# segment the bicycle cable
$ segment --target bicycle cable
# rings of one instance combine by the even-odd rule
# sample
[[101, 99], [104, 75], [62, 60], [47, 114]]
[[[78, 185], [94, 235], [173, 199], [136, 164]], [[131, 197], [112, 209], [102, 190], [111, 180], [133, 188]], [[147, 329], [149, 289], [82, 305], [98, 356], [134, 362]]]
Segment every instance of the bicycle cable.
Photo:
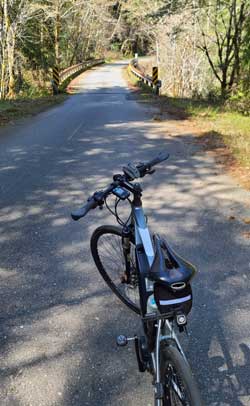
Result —
[[[114, 210], [112, 210], [107, 201], [107, 197], [105, 200], [105, 205], [109, 212], [115, 217], [118, 224], [122, 226], [126, 226], [128, 223], [131, 217], [131, 211], [126, 221], [124, 222], [121, 218], [118, 213], [118, 206], [122, 199], [120, 199], [116, 197]], [[130, 205], [131, 205], [132, 201], [128, 198], [127, 200], [129, 201]]]
[[[120, 224], [121, 226], [125, 226], [127, 225], [129, 221], [131, 216], [131, 211], [129, 215], [129, 216], [126, 221], [127, 222], [122, 221], [122, 220], [119, 215], [118, 212], [118, 205], [121, 201], [121, 199], [116, 199], [115, 206], [116, 219], [119, 225]], [[130, 206], [131, 204], [131, 203], [130, 199], [126, 199], [130, 202]]]

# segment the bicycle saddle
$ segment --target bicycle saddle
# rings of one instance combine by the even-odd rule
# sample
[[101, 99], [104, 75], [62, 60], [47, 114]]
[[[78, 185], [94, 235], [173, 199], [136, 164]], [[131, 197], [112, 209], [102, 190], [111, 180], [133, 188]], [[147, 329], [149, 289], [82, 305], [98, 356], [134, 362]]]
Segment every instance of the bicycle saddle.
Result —
[[196, 268], [191, 264], [175, 253], [163, 239], [158, 235], [154, 235], [153, 237], [155, 249], [155, 257], [148, 276], [150, 280], [154, 281], [172, 288], [176, 290], [185, 288], [192, 278], [196, 272]]

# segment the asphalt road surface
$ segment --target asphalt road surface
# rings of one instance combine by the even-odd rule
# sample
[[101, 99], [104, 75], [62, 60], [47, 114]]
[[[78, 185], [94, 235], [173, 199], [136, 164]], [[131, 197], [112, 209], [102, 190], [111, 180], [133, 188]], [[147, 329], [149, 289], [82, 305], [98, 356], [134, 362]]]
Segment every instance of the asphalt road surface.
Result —
[[154, 404], [150, 377], [137, 371], [136, 361], [132, 346], [116, 349], [115, 337], [122, 332], [130, 336], [139, 331], [139, 320], [112, 295], [95, 269], [89, 250], [89, 238], [93, 229], [103, 223], [115, 223], [106, 211], [93, 211], [82, 221], [75, 223], [70, 220], [70, 210], [85, 201], [90, 194], [107, 184], [125, 162], [151, 159], [162, 148], [171, 153], [169, 161], [162, 164], [153, 176], [144, 179], [144, 204], [151, 228], [164, 234], [175, 249], [197, 265], [200, 272], [194, 282], [194, 306], [189, 323], [190, 339], [184, 338], [186, 351], [206, 404], [212, 406], [250, 406], [250, 287], [249, 226], [243, 220], [250, 217], [250, 194], [244, 191], [217, 167], [212, 157], [194, 143], [192, 134], [184, 133], [174, 137], [167, 133], [163, 123], [152, 120], [155, 111], [146, 105], [138, 102], [127, 87], [122, 75], [123, 63], [115, 63], [96, 68], [78, 78], [78, 93], [62, 104], [31, 119], [24, 120], [0, 131], [0, 312], [0, 347], [1, 351], [0, 364], [0, 406], [84, 406], [91, 405], [148, 406]]

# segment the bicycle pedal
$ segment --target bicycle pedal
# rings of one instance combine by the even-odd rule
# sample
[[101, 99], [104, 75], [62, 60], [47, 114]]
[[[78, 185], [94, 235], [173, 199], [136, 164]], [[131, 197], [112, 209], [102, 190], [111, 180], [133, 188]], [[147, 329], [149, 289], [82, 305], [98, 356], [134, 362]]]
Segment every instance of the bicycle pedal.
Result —
[[127, 345], [129, 341], [131, 341], [135, 340], [136, 337], [128, 337], [124, 335], [119, 335], [116, 340], [116, 342], [117, 346], [122, 347], [123, 347]]

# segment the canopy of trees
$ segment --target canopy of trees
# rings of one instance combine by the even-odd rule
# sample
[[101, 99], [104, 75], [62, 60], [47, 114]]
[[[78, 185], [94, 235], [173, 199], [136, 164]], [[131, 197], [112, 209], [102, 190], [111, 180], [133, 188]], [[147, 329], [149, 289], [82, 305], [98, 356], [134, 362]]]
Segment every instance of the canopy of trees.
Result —
[[61, 69], [93, 57], [105, 56], [113, 50], [123, 55], [156, 53], [165, 91], [174, 96], [204, 96], [218, 92], [225, 98], [231, 94], [239, 91], [247, 93], [250, 87], [250, 0], [119, 0], [0, 0], [0, 98], [13, 98], [29, 87], [30, 82], [35, 82], [38, 88], [43, 88], [49, 76], [51, 67], [56, 64]]

